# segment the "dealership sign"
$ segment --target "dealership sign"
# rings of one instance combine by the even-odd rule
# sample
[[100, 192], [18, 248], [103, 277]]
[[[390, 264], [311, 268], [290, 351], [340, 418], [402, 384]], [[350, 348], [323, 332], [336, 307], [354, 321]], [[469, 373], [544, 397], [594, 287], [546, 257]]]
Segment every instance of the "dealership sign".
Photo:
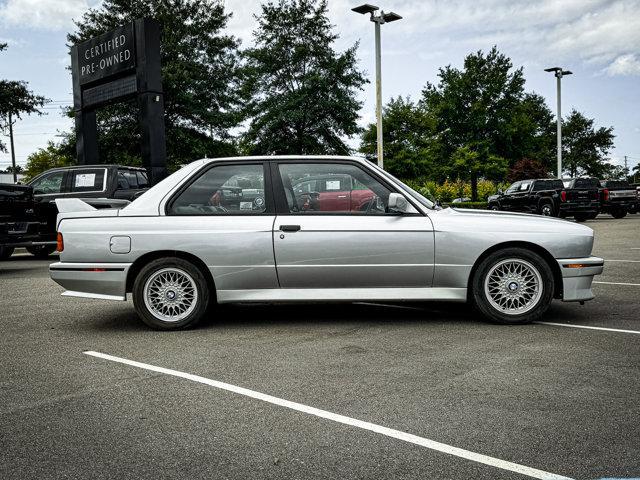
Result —
[[79, 79], [81, 85], [112, 76], [135, 68], [136, 64], [134, 29], [134, 25], [131, 23], [81, 43], [77, 47]]

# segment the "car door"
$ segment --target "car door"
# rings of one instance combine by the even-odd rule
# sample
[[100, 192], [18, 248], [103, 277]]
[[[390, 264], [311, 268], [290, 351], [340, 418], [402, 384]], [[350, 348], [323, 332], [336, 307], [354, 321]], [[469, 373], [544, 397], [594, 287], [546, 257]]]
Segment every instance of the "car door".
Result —
[[[281, 288], [366, 288], [431, 287], [434, 267], [434, 233], [430, 219], [421, 213], [401, 214], [390, 212], [387, 206], [389, 194], [396, 190], [375, 174], [354, 161], [317, 161], [281, 161], [272, 163], [272, 175], [277, 211], [273, 234], [274, 251], [279, 283]], [[299, 205], [291, 185], [299, 183], [307, 177], [334, 176], [348, 177], [353, 186], [355, 180], [364, 187], [360, 190], [374, 192], [365, 203], [351, 204], [329, 211], [317, 205]]]
[[[263, 162], [216, 162], [209, 165], [182, 188], [166, 204], [166, 215], [154, 219], [153, 232], [171, 232], [171, 246], [195, 255], [203, 261], [212, 274], [218, 293], [231, 290], [277, 289], [278, 285], [273, 255], [273, 226], [275, 215], [269, 187], [270, 181]], [[148, 242], [153, 242], [154, 233], [150, 233]]]
[[499, 199], [501, 207], [506, 210], [515, 210], [515, 201], [516, 197], [515, 195], [518, 190], [520, 186], [521, 182], [516, 182], [509, 186], [508, 188], [504, 193]]
[[513, 193], [512, 205], [513, 205], [512, 209], [518, 211], [527, 211], [529, 198], [532, 182], [530, 181], [521, 181], [517, 191]]

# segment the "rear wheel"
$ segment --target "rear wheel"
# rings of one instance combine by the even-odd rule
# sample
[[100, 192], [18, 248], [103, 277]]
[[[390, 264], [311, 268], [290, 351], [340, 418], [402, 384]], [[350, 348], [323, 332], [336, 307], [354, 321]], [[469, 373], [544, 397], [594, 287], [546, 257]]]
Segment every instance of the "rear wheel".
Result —
[[181, 258], [163, 258], [152, 261], [141, 270], [134, 282], [132, 295], [135, 308], [141, 319], [150, 327], [162, 330], [175, 330], [194, 326], [205, 316], [209, 304], [210, 292], [206, 279], [201, 271], [191, 263]]
[[544, 259], [537, 254], [529, 250], [521, 248], [508, 248], [493, 253], [485, 259], [479, 265], [472, 281], [472, 292], [474, 304], [484, 316], [495, 322], [503, 324], [524, 324], [529, 323], [541, 317], [548, 308], [553, 297], [554, 287], [554, 278], [550, 267]]
[[541, 203], [539, 207], [539, 214], [543, 215], [544, 216], [555, 216], [553, 205], [551, 202], [546, 201], [546, 202]]
[[14, 251], [14, 247], [4, 247], [0, 246], [0, 260], [6, 260], [10, 258]]
[[611, 211], [611, 215], [614, 216], [612, 217], [617, 219], [624, 218], [627, 214], [627, 210], [622, 208], [618, 208]]
[[575, 214], [574, 217], [577, 222], [584, 222], [589, 219], [589, 214], [579, 213], [580, 214]]
[[42, 245], [39, 246], [26, 247], [26, 250], [31, 254], [37, 258], [42, 259], [46, 259], [56, 250], [56, 246]]

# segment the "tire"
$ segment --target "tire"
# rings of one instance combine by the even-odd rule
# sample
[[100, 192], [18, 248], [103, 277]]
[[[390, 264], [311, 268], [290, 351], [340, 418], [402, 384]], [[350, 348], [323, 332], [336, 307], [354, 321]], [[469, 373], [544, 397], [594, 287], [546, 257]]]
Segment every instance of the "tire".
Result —
[[588, 215], [588, 219], [590, 220], [594, 219], [598, 216], [599, 212], [593, 212]]
[[[472, 300], [475, 306], [488, 320], [501, 324], [519, 325], [529, 323], [538, 319], [546, 312], [553, 298], [554, 288], [554, 278], [550, 267], [544, 259], [534, 252], [523, 248], [507, 248], [493, 253], [483, 260], [478, 267], [472, 281]], [[527, 281], [530, 285], [523, 289], [523, 281]]]
[[208, 310], [211, 294], [207, 280], [202, 272], [189, 261], [179, 258], [163, 258], [152, 261], [141, 269], [134, 282], [132, 294], [135, 309], [143, 322], [154, 329], [163, 330], [177, 330], [195, 326], [198, 322], [202, 320]]
[[496, 204], [492, 204], [488, 206], [488, 209], [494, 211], [499, 211], [500, 209], [498, 205]]
[[577, 222], [584, 222], [589, 219], [589, 214], [581, 213], [577, 214], [575, 214], [574, 217]]
[[541, 203], [538, 209], [538, 213], [543, 216], [556, 216], [555, 213], [553, 205], [551, 202], [546, 201]]
[[627, 214], [627, 210], [626, 209], [622, 209], [618, 208], [620, 209], [615, 209], [611, 211], [611, 216], [612, 214], [613, 218], [618, 219], [624, 218]]
[[0, 260], [6, 260], [10, 258], [14, 251], [14, 247], [4, 247], [0, 246]]
[[44, 245], [40, 246], [26, 247], [27, 251], [34, 256], [39, 259], [46, 259], [56, 250], [56, 246]]

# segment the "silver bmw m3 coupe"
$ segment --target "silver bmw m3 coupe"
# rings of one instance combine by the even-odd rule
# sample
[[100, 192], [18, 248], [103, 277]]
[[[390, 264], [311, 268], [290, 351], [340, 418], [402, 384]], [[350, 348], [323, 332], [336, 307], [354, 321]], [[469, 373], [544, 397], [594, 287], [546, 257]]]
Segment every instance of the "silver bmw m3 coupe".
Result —
[[213, 311], [216, 304], [234, 302], [367, 301], [411, 301], [442, 300], [471, 303], [489, 320], [507, 324], [523, 324], [542, 317], [553, 298], [581, 303], [594, 297], [591, 288], [593, 277], [603, 271], [603, 260], [592, 256], [593, 231], [585, 226], [554, 218], [512, 213], [437, 208], [427, 199], [375, 165], [359, 158], [326, 156], [271, 156], [197, 160], [174, 173], [121, 210], [96, 210], [78, 199], [57, 200], [59, 212], [57, 223], [60, 261], [50, 266], [50, 277], [67, 290], [63, 295], [124, 301], [130, 293], [139, 316], [147, 325], [160, 329], [176, 329], [192, 326]]

